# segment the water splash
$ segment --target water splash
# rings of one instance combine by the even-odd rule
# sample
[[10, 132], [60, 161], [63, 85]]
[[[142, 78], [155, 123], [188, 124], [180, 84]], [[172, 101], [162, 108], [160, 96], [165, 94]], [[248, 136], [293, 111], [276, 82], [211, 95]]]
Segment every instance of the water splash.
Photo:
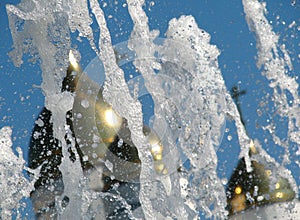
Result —
[[[275, 114], [277, 114], [282, 118], [288, 118], [288, 128], [287, 141], [281, 141], [279, 137], [276, 136], [271, 127], [275, 126], [271, 124], [266, 127], [270, 132], [275, 143], [280, 143], [284, 148], [285, 146], [284, 164], [290, 163], [289, 152], [289, 147], [292, 143], [296, 143], [298, 147], [298, 151], [295, 155], [300, 155], [300, 150], [299, 146], [300, 141], [299, 137], [300, 133], [300, 124], [299, 99], [298, 90], [299, 86], [295, 78], [288, 75], [289, 71], [291, 71], [293, 67], [289, 55], [286, 50], [284, 44], [280, 46], [279, 43], [279, 36], [275, 34], [265, 15], [267, 12], [266, 3], [255, 1], [243, 0], [243, 4], [245, 13], [246, 20], [251, 31], [255, 32], [256, 40], [256, 45], [258, 52], [257, 66], [259, 68], [263, 67], [262, 75], [266, 77], [269, 81], [269, 87], [273, 89], [273, 99], [276, 110]], [[294, 179], [290, 175], [286, 175], [292, 184], [294, 192], [298, 192], [298, 189]], [[291, 94], [292, 98], [291, 99], [287, 97], [287, 91]], [[270, 156], [265, 153], [265, 158]], [[283, 173], [290, 173], [287, 170]], [[279, 55], [281, 50], [282, 56]]]
[[0, 209], [1, 219], [8, 219], [12, 216], [13, 210], [17, 210], [17, 215], [16, 218], [21, 218], [20, 213], [18, 209], [24, 206], [19, 202], [23, 198], [28, 198], [31, 192], [34, 188], [34, 181], [30, 182], [29, 180], [25, 178], [23, 174], [23, 170], [25, 167], [25, 161], [24, 161], [21, 148], [17, 147], [18, 156], [15, 155], [12, 149], [12, 138], [11, 140], [12, 133], [12, 129], [9, 127], [4, 127], [0, 129], [0, 186], [1, 191], [0, 200]]
[[[223, 187], [216, 174], [217, 161], [216, 148], [220, 143], [221, 128], [226, 116], [235, 120], [241, 149], [241, 155], [246, 157], [247, 169], [251, 170], [248, 154], [248, 147], [250, 140], [245, 131], [238, 112], [225, 86], [217, 61], [219, 51], [216, 46], [210, 44], [210, 35], [199, 27], [192, 16], [185, 16], [171, 20], [166, 34], [167, 38], [158, 44], [156, 42], [158, 31], [150, 31], [147, 17], [142, 8], [143, 0], [127, 0], [129, 13], [134, 23], [134, 27], [129, 42], [129, 48], [135, 52], [134, 65], [142, 75], [146, 86], [155, 103], [155, 117], [154, 128], [158, 130], [161, 123], [166, 124], [168, 128], [165, 132], [167, 148], [175, 162], [171, 160], [167, 165], [169, 170], [176, 170], [182, 152], [190, 160], [191, 166], [186, 172], [169, 174], [171, 184], [167, 187], [164, 179], [154, 174], [153, 160], [149, 151], [143, 150], [148, 148], [143, 132], [142, 111], [140, 102], [132, 97], [124, 78], [124, 72], [118, 66], [103, 11], [96, 0], [84, 1], [41, 1], [31, 0], [23, 2], [17, 6], [8, 5], [7, 9], [15, 50], [10, 54], [16, 66], [21, 66], [23, 53], [38, 54], [42, 62], [43, 80], [42, 88], [45, 95], [45, 105], [53, 114], [54, 136], [62, 142], [64, 159], [60, 167], [64, 176], [65, 190], [64, 194], [71, 198], [66, 210], [58, 203], [59, 214], [62, 219], [85, 214], [92, 217], [98, 211], [103, 209], [101, 201], [106, 195], [88, 189], [79, 163], [72, 163], [68, 160], [66, 144], [64, 138], [69, 129], [66, 125], [65, 114], [72, 108], [73, 96], [67, 92], [61, 92], [61, 85], [67, 65], [67, 54], [71, 47], [70, 32], [79, 31], [79, 36], [88, 38], [91, 46], [103, 62], [106, 78], [103, 94], [106, 101], [110, 103], [119, 114], [127, 119], [133, 142], [138, 148], [141, 165], [140, 180], [141, 184], [140, 199], [145, 219], [151, 219], [163, 216], [184, 219], [198, 216], [199, 211], [205, 212], [207, 217], [224, 218], [226, 214], [225, 207], [226, 199]], [[264, 66], [263, 75], [272, 82], [269, 87], [273, 88], [279, 116], [289, 118], [289, 133], [290, 141], [299, 144], [299, 110], [298, 85], [295, 80], [286, 74], [286, 68], [292, 69], [291, 61], [283, 46], [278, 48], [278, 39], [265, 17], [265, 6], [257, 1], [243, 0], [244, 9], [249, 27], [257, 34], [258, 66]], [[88, 2], [100, 29], [98, 48], [95, 44], [89, 13]], [[9, 141], [10, 129], [3, 130], [6, 147], [4, 155], [12, 156]], [[19, 196], [12, 202], [7, 204], [2, 211], [6, 217], [11, 209], [18, 206]], [[21, 173], [24, 163], [19, 157], [11, 168]], [[171, 192], [163, 193], [153, 190], [157, 182], [163, 183], [166, 192], [168, 187]], [[21, 196], [28, 196], [31, 189], [21, 175], [14, 178], [22, 179], [28, 190]], [[293, 98], [293, 104], [289, 105], [284, 91], [289, 91]], [[183, 92], [178, 95], [175, 86], [179, 85]], [[160, 121], [159, 117], [168, 116], [169, 121]], [[120, 198], [114, 198], [122, 200], [124, 206], [130, 212], [128, 204]], [[179, 116], [169, 110], [175, 107]], [[166, 101], [166, 97], [172, 97], [172, 103]], [[278, 54], [279, 49], [284, 54], [283, 58]], [[22, 25], [18, 26], [20, 20], [25, 21]], [[171, 79], [169, 85], [166, 79]], [[286, 174], [292, 182], [290, 175]], [[134, 218], [134, 213], [129, 215]], [[175, 139], [175, 133], [179, 135]]]
[[[150, 200], [150, 195], [151, 187], [147, 181], [148, 177], [153, 173], [151, 162], [150, 152], [145, 150], [147, 147], [145, 138], [142, 131], [143, 123], [141, 105], [138, 100], [134, 100], [131, 96], [125, 81], [123, 72], [117, 65], [114, 51], [111, 42], [110, 34], [109, 34], [103, 12], [96, 1], [92, 0], [90, 3], [101, 31], [99, 41], [100, 54], [99, 55], [103, 63], [106, 76], [106, 79], [103, 92], [104, 99], [108, 101], [118, 113], [126, 119], [131, 132], [131, 138], [136, 147], [137, 146], [141, 162], [140, 185], [141, 183], [140, 198], [144, 213], [146, 219], [151, 219], [155, 218], [153, 209]], [[118, 97], [122, 99], [121, 101], [113, 97]]]

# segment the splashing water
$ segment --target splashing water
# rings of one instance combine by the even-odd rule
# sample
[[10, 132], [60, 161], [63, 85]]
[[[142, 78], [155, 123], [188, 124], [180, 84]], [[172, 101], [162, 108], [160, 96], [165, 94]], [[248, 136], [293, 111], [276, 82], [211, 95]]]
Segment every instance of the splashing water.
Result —
[[[289, 147], [292, 143], [296, 143], [298, 147], [298, 156], [300, 153], [299, 145], [300, 141], [299, 136], [300, 128], [299, 97], [298, 90], [299, 86], [295, 79], [287, 74], [293, 69], [291, 60], [285, 48], [285, 44], [279, 46], [279, 36], [275, 34], [270, 24], [264, 15], [266, 12], [266, 5], [257, 1], [251, 1], [243, 0], [244, 9], [246, 16], [246, 20], [250, 29], [255, 33], [257, 42], [258, 56], [257, 65], [259, 69], [262, 65], [263, 67], [262, 75], [266, 77], [270, 83], [269, 87], [273, 89], [274, 103], [277, 110], [276, 114], [283, 118], [288, 118], [288, 139], [285, 143], [280, 141], [282, 146], [286, 148], [284, 157], [286, 164], [290, 162], [289, 155]], [[275, 134], [269, 126], [266, 128], [270, 131], [275, 142], [280, 139]], [[291, 94], [291, 98], [286, 97], [288, 92]], [[282, 52], [282, 57], [280, 56], [280, 52]]]
[[[20, 200], [24, 197], [29, 197], [30, 193], [34, 188], [33, 183], [28, 180], [24, 176], [22, 172], [24, 168], [25, 161], [23, 159], [22, 150], [19, 148], [17, 148], [18, 156], [15, 155], [12, 150], [12, 139], [11, 141], [12, 129], [9, 127], [3, 127], [0, 131], [0, 181], [1, 194], [0, 199], [1, 215], [1, 219], [9, 219], [12, 215], [12, 210], [17, 208], [17, 218], [21, 218], [18, 208], [22, 207]], [[34, 172], [37, 174], [39, 172]]]
[[[144, 0], [127, 0], [129, 14], [134, 24], [127, 47], [134, 53], [133, 65], [140, 74], [148, 91], [154, 102], [154, 117], [153, 128], [159, 135], [165, 147], [164, 161], [169, 175], [156, 175], [153, 165], [153, 161], [146, 138], [143, 132], [143, 115], [141, 103], [133, 97], [124, 77], [125, 73], [118, 64], [104, 14], [97, 0], [81, 1], [45, 1], [27, 0], [16, 6], [6, 5], [14, 45], [14, 49], [10, 54], [16, 66], [21, 66], [23, 53], [29, 52], [39, 54], [43, 76], [42, 88], [45, 96], [45, 105], [52, 113], [54, 137], [61, 141], [63, 158], [60, 168], [64, 184], [64, 194], [56, 197], [56, 208], [59, 219], [69, 219], [83, 215], [88, 219], [98, 213], [98, 218], [104, 218], [102, 199], [112, 196], [122, 204], [132, 218], [137, 218], [136, 213], [132, 213], [128, 204], [121, 196], [95, 191], [90, 188], [78, 159], [72, 162], [68, 159], [67, 144], [64, 136], [72, 131], [66, 124], [66, 113], [72, 109], [74, 102], [74, 95], [68, 91], [61, 92], [61, 86], [68, 64], [67, 55], [71, 48], [71, 32], [79, 31], [81, 37], [87, 38], [91, 47], [102, 62], [105, 75], [103, 90], [103, 97], [119, 115], [127, 120], [132, 141], [138, 150], [141, 163], [139, 199], [144, 217], [148, 219], [163, 218], [190, 219], [197, 218], [200, 212], [205, 213], [206, 217], [227, 218], [225, 189], [216, 172], [218, 160], [216, 151], [221, 141], [226, 116], [235, 121], [241, 150], [241, 156], [245, 158], [247, 169], [252, 170], [248, 153], [250, 140], [241, 122], [239, 113], [225, 85], [218, 63], [219, 49], [211, 44], [209, 33], [200, 28], [192, 16], [184, 16], [170, 20], [165, 40], [158, 38], [159, 32], [149, 28], [147, 16], [143, 9]], [[257, 67], [264, 66], [262, 74], [271, 82], [268, 86], [273, 87], [275, 104], [281, 117], [289, 117], [289, 141], [300, 144], [299, 133], [300, 119], [298, 89], [298, 83], [286, 74], [287, 69], [292, 69], [291, 61], [283, 45], [278, 49], [278, 39], [265, 16], [265, 5], [256, 1], [242, 0], [247, 22], [256, 36], [258, 55]], [[33, 188], [34, 180], [29, 182], [22, 175], [24, 163], [19, 150], [19, 158], [11, 152], [10, 129], [5, 127], [1, 131], [1, 177], [6, 185], [11, 178], [17, 185], [13, 185], [1, 195], [1, 214], [3, 219], [8, 219], [11, 209], [19, 207], [18, 202], [23, 197], [28, 197]], [[280, 166], [271, 158], [266, 162], [274, 164], [274, 171], [289, 179], [295, 192], [299, 190], [289, 171]], [[88, 3], [100, 30], [98, 48], [95, 43]], [[185, 168], [185, 172], [175, 172], [185, 161], [182, 155], [189, 160], [190, 166]], [[288, 100], [284, 91], [289, 91], [294, 99], [292, 105], [288, 104]], [[269, 157], [265, 151], [260, 149], [262, 161]], [[288, 161], [289, 143], [282, 144], [286, 149], [286, 160]], [[17, 26], [20, 20], [25, 21], [21, 32]], [[61, 202], [67, 196], [69, 203], [66, 207]], [[11, 162], [5, 166], [8, 157]], [[277, 51], [282, 50], [283, 58]]]

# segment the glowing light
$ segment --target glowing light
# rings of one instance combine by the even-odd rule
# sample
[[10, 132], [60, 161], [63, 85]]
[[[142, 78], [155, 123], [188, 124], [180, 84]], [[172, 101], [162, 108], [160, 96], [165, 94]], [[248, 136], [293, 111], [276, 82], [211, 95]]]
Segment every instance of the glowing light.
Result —
[[283, 192], [277, 192], [276, 194], [276, 198], [283, 198], [284, 195]]
[[276, 183], [275, 188], [278, 189], [280, 188], [280, 183]]
[[162, 153], [163, 149], [162, 149], [163, 147], [158, 143], [154, 143], [156, 144], [151, 144], [151, 153], [153, 156], [155, 161], [156, 160], [162, 160]]
[[116, 127], [120, 125], [120, 117], [118, 117], [118, 115], [112, 110], [114, 109], [109, 109], [105, 110], [105, 114], [104, 112], [106, 124], [111, 127]]
[[257, 154], [257, 151], [254, 145], [254, 143], [252, 139], [251, 138], [250, 145], [250, 149], [253, 154]]
[[270, 170], [265, 170], [265, 172], [268, 177], [272, 175], [272, 171]]
[[157, 172], [161, 174], [167, 174], [168, 172], [164, 164], [160, 162], [161, 163], [156, 163], [155, 162], [154, 167], [156, 171]]
[[70, 50], [69, 55], [69, 61], [72, 66], [73, 66], [74, 70], [78, 70], [80, 68], [78, 63], [72, 51], [73, 50]]
[[154, 159], [154, 160], [159, 161], [157, 160], [162, 160], [162, 157], [163, 147], [160, 141], [160, 140], [156, 134], [152, 131], [148, 134], [147, 138], [148, 136], [148, 141], [151, 146], [151, 153]]
[[246, 209], [246, 202], [245, 204], [246, 198], [244, 194], [239, 194], [241, 195], [237, 195], [232, 199], [230, 203], [232, 207], [233, 213], [242, 211]]
[[235, 189], [235, 193], [238, 195], [242, 193], [242, 188], [239, 186], [238, 185]]
[[159, 138], [156, 134], [156, 133], [150, 130], [149, 133], [144, 134], [147, 136], [148, 143], [149, 143], [151, 147], [150, 151], [154, 161], [154, 167], [157, 173], [162, 174], [167, 174], [168, 172], [166, 167], [162, 160], [163, 160], [163, 146]]

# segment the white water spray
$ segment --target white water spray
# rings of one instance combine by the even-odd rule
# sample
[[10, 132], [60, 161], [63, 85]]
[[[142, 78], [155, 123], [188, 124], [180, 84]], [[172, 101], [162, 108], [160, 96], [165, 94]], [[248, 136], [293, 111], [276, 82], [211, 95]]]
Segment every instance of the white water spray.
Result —
[[[187, 173], [169, 173], [168, 180], [155, 174], [153, 163], [143, 132], [143, 114], [140, 102], [132, 97], [125, 81], [123, 70], [118, 66], [104, 14], [97, 0], [89, 0], [90, 7], [100, 29], [98, 49], [94, 42], [94, 36], [89, 15], [88, 1], [24, 1], [18, 6], [7, 5], [7, 10], [15, 49], [11, 54], [16, 66], [22, 65], [22, 55], [29, 50], [37, 53], [42, 61], [43, 81], [42, 88], [45, 95], [45, 106], [51, 111], [55, 137], [62, 142], [64, 159], [60, 167], [65, 185], [64, 195], [69, 196], [70, 202], [65, 210], [59, 202], [63, 198], [57, 197], [57, 209], [62, 220], [86, 214], [92, 215], [97, 211], [101, 214], [101, 200], [106, 194], [92, 191], [88, 188], [78, 160], [74, 163], [68, 160], [66, 144], [64, 138], [69, 129], [66, 125], [65, 115], [73, 106], [73, 96], [67, 92], [61, 92], [61, 86], [67, 64], [67, 54], [71, 47], [69, 30], [79, 32], [81, 36], [87, 38], [92, 48], [102, 61], [106, 76], [103, 94], [105, 100], [123, 117], [127, 119], [133, 143], [137, 146], [141, 163], [140, 183], [141, 187], [139, 197], [145, 219], [151, 219], [165, 217], [181, 219], [196, 218], [201, 210], [208, 217], [225, 218], [226, 197], [223, 186], [216, 173], [217, 163], [216, 148], [220, 143], [221, 129], [225, 119], [224, 115], [231, 117], [236, 123], [239, 141], [241, 146], [241, 155], [246, 157], [247, 169], [251, 169], [248, 153], [249, 138], [246, 134], [238, 112], [225, 86], [217, 61], [220, 52], [216, 46], [210, 44], [210, 35], [199, 27], [192, 16], [184, 16], [170, 21], [166, 37], [158, 46], [155, 41], [159, 33], [155, 30], [150, 31], [147, 16], [142, 8], [144, 0], [127, 0], [128, 10], [134, 25], [128, 46], [136, 55], [133, 64], [143, 77], [145, 84], [155, 103], [155, 119], [153, 127], [158, 130], [160, 124], [165, 123], [167, 127], [165, 141], [167, 149], [171, 152], [172, 160], [167, 165], [169, 171], [177, 170], [181, 152], [190, 160], [191, 168]], [[271, 82], [269, 87], [274, 88], [275, 103], [280, 117], [289, 117], [289, 140], [300, 145], [299, 132], [300, 120], [298, 90], [298, 83], [286, 74], [286, 68], [292, 69], [290, 58], [282, 45], [278, 50], [278, 39], [264, 15], [265, 6], [257, 1], [243, 0], [244, 9], [249, 27], [255, 32], [257, 38], [258, 58], [258, 66], [264, 65], [263, 75]], [[14, 177], [20, 180], [26, 190], [9, 203], [1, 203], [1, 213], [3, 218], [9, 216], [11, 209], [18, 207], [18, 202], [22, 196], [28, 197], [33, 185], [21, 176], [24, 163], [20, 157], [8, 168], [19, 175]], [[11, 156], [10, 129], [2, 130], [5, 150], [0, 152], [5, 156]], [[293, 184], [296, 193], [297, 187], [288, 171], [279, 168]], [[285, 93], [286, 89], [293, 95], [293, 104], [289, 105]], [[20, 186], [15, 186], [3, 195], [5, 200], [10, 197], [9, 192], [17, 191]], [[24, 20], [23, 32], [19, 32], [16, 25], [19, 20]], [[165, 192], [154, 190], [159, 183], [163, 184]], [[176, 118], [176, 114], [170, 112], [174, 106], [181, 118]], [[170, 123], [159, 119], [167, 116], [172, 119]], [[181, 93], [176, 95], [177, 84], [182, 88]], [[22, 43], [29, 37], [31, 43], [26, 46]], [[123, 202], [125, 209], [130, 210], [125, 201], [114, 195]], [[283, 52], [284, 58], [277, 53], [279, 49]], [[285, 143], [286, 151], [288, 156], [288, 143]], [[178, 139], [171, 136], [178, 132]], [[4, 178], [9, 177], [10, 173], [5, 173]], [[182, 128], [179, 132], [173, 126]], [[263, 151], [263, 158], [269, 156]], [[171, 80], [169, 84], [163, 76]], [[8, 169], [1, 166], [0, 171]], [[129, 214], [134, 219], [134, 213]], [[272, 159], [270, 163], [276, 163]]]
[[[12, 210], [16, 208], [16, 218], [21, 218], [20, 213], [18, 209], [22, 207], [20, 200], [23, 198], [29, 197], [30, 193], [34, 188], [33, 183], [24, 177], [23, 172], [25, 161], [24, 161], [21, 148], [17, 147], [18, 156], [15, 155], [12, 149], [12, 142], [11, 138], [12, 134], [12, 129], [9, 127], [4, 127], [0, 129], [0, 186], [1, 192], [0, 197], [1, 219], [10, 219], [12, 215]], [[35, 173], [38, 174], [38, 172]]]
[[[246, 16], [246, 20], [251, 31], [255, 32], [257, 52], [258, 56], [257, 63], [258, 68], [263, 67], [262, 75], [266, 77], [270, 83], [269, 82], [269, 87], [273, 89], [274, 104], [276, 108], [276, 112], [280, 117], [288, 119], [288, 128], [287, 141], [281, 141], [279, 137], [276, 136], [272, 125], [265, 127], [271, 133], [275, 143], [280, 143], [285, 149], [285, 163], [290, 163], [289, 152], [289, 146], [296, 142], [298, 149], [298, 155], [300, 155], [300, 112], [299, 107], [300, 103], [299, 96], [299, 86], [294, 77], [289, 76], [290, 71], [293, 69], [292, 62], [284, 44], [279, 45], [279, 36], [275, 34], [265, 15], [267, 11], [265, 3], [261, 3], [258, 1], [243, 0], [244, 9]], [[287, 98], [287, 93], [291, 94], [292, 98]]]

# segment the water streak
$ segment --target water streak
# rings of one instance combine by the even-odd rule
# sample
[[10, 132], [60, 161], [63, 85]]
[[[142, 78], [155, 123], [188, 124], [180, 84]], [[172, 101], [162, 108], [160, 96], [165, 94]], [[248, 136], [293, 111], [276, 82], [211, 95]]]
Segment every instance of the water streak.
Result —
[[[218, 160], [216, 153], [222, 134], [222, 128], [225, 122], [225, 117], [235, 120], [241, 151], [241, 157], [245, 157], [247, 170], [252, 171], [248, 154], [250, 139], [246, 133], [235, 104], [226, 88], [218, 63], [219, 49], [210, 43], [210, 34], [200, 28], [192, 16], [184, 16], [170, 20], [165, 39], [158, 40], [159, 30], [149, 30], [148, 18], [143, 8], [144, 0], [127, 0], [129, 14], [134, 24], [127, 47], [135, 53], [133, 64], [143, 78], [147, 89], [154, 101], [155, 120], [153, 126], [163, 140], [167, 152], [164, 161], [168, 170], [168, 176], [157, 175], [154, 170], [152, 157], [143, 130], [143, 115], [141, 103], [131, 95], [122, 70], [118, 65], [104, 14], [97, 0], [45, 1], [27, 0], [16, 6], [7, 5], [9, 23], [14, 43], [14, 49], [10, 54], [16, 66], [20, 66], [23, 62], [22, 58], [24, 53], [39, 54], [43, 76], [42, 90], [45, 96], [45, 105], [52, 113], [54, 135], [62, 144], [64, 158], [60, 167], [65, 187], [63, 195], [56, 198], [56, 208], [61, 219], [75, 218], [82, 215], [104, 217], [103, 199], [110, 197], [121, 202], [131, 218], [136, 218], [125, 199], [117, 195], [96, 192], [89, 188], [81, 168], [78, 157], [75, 163], [69, 161], [65, 137], [71, 132], [66, 123], [66, 113], [73, 108], [74, 96], [68, 92], [61, 92], [61, 86], [68, 63], [68, 54], [71, 47], [71, 32], [79, 31], [79, 36], [88, 39], [91, 47], [102, 61], [106, 76], [103, 93], [104, 99], [113, 106], [114, 110], [128, 121], [132, 142], [137, 146], [141, 163], [140, 183], [141, 187], [139, 197], [145, 219], [165, 218], [188, 219], [197, 217], [200, 211], [205, 213], [206, 217], [225, 218], [227, 213], [225, 209], [226, 199], [224, 188], [216, 172]], [[247, 23], [256, 36], [258, 55], [257, 67], [263, 66], [262, 74], [270, 81], [269, 87], [272, 88], [278, 116], [288, 118], [288, 142], [281, 142], [286, 149], [285, 158], [289, 162], [289, 145], [292, 141], [300, 146], [300, 127], [298, 85], [295, 79], [287, 75], [292, 69], [291, 60], [283, 45], [278, 47], [279, 37], [273, 31], [271, 26], [265, 16], [266, 4], [251, 0], [242, 0]], [[29, 197], [34, 181], [30, 182], [23, 176], [24, 162], [22, 158], [22, 151], [18, 149], [19, 157], [12, 152], [11, 129], [7, 127], [0, 130], [0, 156], [1, 184], [6, 184], [5, 192], [1, 194], [1, 219], [9, 218], [12, 209], [20, 207], [19, 201], [23, 197]], [[275, 172], [289, 179], [293, 186], [295, 192], [298, 192], [296, 184], [289, 171], [279, 165], [256, 143], [261, 153], [256, 159], [272, 165]], [[92, 21], [90, 17], [88, 3], [100, 30], [98, 46], [94, 42], [94, 33], [91, 27]], [[182, 154], [189, 159], [190, 167], [183, 172], [177, 172], [177, 168], [183, 164]], [[61, 205], [63, 196], [69, 197], [70, 203], [66, 208]], [[286, 91], [292, 95], [292, 103], [289, 102]], [[273, 138], [277, 142], [278, 138], [274, 133]], [[20, 27], [19, 21], [26, 21]]]

